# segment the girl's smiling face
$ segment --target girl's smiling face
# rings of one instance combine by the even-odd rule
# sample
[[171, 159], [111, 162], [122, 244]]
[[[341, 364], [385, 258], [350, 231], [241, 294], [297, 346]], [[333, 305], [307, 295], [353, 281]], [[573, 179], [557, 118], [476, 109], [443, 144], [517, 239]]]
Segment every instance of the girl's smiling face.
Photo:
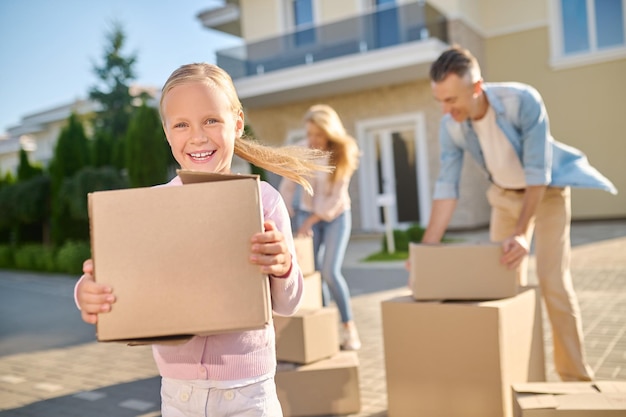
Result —
[[181, 168], [190, 170], [220, 173], [230, 173], [234, 149], [235, 140], [242, 135], [244, 126], [243, 111], [235, 112], [226, 95], [216, 87], [195, 81], [177, 85], [168, 91], [163, 99], [162, 106], [163, 127], [173, 155]]

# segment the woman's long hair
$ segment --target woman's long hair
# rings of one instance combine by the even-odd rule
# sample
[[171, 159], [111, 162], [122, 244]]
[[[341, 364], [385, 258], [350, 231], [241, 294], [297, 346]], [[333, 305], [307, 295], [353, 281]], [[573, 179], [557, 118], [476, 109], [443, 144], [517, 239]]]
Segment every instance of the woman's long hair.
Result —
[[329, 165], [335, 168], [331, 175], [332, 182], [347, 176], [351, 176], [358, 167], [360, 153], [355, 139], [347, 133], [343, 124], [336, 111], [330, 106], [323, 104], [316, 104], [309, 108], [304, 117], [304, 121], [313, 123], [321, 129], [328, 139]]

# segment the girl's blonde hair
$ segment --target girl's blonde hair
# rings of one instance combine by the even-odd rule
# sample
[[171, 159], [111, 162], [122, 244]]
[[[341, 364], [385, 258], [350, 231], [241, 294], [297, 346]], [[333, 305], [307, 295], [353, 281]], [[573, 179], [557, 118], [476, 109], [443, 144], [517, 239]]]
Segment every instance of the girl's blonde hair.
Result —
[[354, 138], [347, 133], [343, 124], [337, 112], [331, 107], [325, 104], [316, 104], [309, 108], [304, 117], [304, 122], [312, 122], [324, 132], [328, 140], [328, 146], [330, 154], [330, 158], [329, 165], [335, 168], [331, 176], [332, 182], [353, 174], [358, 167], [360, 152]]
[[[289, 179], [301, 185], [312, 195], [313, 191], [307, 177], [311, 177], [314, 171], [332, 172], [332, 167], [323, 164], [323, 158], [327, 153], [298, 146], [280, 147], [271, 147], [244, 137], [240, 137], [235, 139], [234, 148], [234, 153], [243, 159], [257, 166]], [[233, 117], [237, 117], [243, 109], [232, 80], [228, 73], [216, 65], [205, 63], [194, 63], [181, 66], [170, 75], [163, 87], [160, 102], [160, 113], [163, 121], [163, 104], [164, 98], [170, 90], [179, 85], [194, 82], [201, 82], [213, 88], [217, 88], [224, 93], [231, 105]]]

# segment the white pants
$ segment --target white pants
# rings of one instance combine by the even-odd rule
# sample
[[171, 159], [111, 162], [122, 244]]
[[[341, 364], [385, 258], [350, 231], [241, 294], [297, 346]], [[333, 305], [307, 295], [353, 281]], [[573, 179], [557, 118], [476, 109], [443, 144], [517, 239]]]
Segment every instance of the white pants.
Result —
[[252, 384], [235, 388], [217, 388], [207, 381], [186, 381], [167, 378], [162, 378], [161, 396], [162, 404], [162, 417], [283, 417], [282, 410], [276, 392], [274, 377]]

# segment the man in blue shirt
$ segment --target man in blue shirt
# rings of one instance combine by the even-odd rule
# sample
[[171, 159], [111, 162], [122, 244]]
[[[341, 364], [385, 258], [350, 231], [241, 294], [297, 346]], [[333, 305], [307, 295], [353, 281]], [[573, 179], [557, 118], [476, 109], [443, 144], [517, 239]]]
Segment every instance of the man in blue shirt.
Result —
[[592, 380], [594, 374], [586, 362], [580, 313], [570, 274], [570, 187], [598, 188], [616, 194], [613, 184], [589, 164], [584, 153], [554, 140], [550, 133], [547, 113], [541, 97], [533, 87], [519, 83], [483, 83], [478, 62], [469, 51], [454, 46], [443, 52], [431, 66], [430, 75], [433, 94], [445, 113], [440, 123], [440, 173], [436, 183], [430, 220], [423, 238], [423, 243], [435, 243], [440, 241], [449, 223], [457, 203], [463, 156], [466, 150], [486, 172], [491, 182], [487, 197], [491, 207], [490, 240], [502, 243], [503, 253], [501, 261], [510, 268], [518, 268], [528, 255], [534, 230], [537, 275], [553, 330], [555, 367], [563, 381]]

